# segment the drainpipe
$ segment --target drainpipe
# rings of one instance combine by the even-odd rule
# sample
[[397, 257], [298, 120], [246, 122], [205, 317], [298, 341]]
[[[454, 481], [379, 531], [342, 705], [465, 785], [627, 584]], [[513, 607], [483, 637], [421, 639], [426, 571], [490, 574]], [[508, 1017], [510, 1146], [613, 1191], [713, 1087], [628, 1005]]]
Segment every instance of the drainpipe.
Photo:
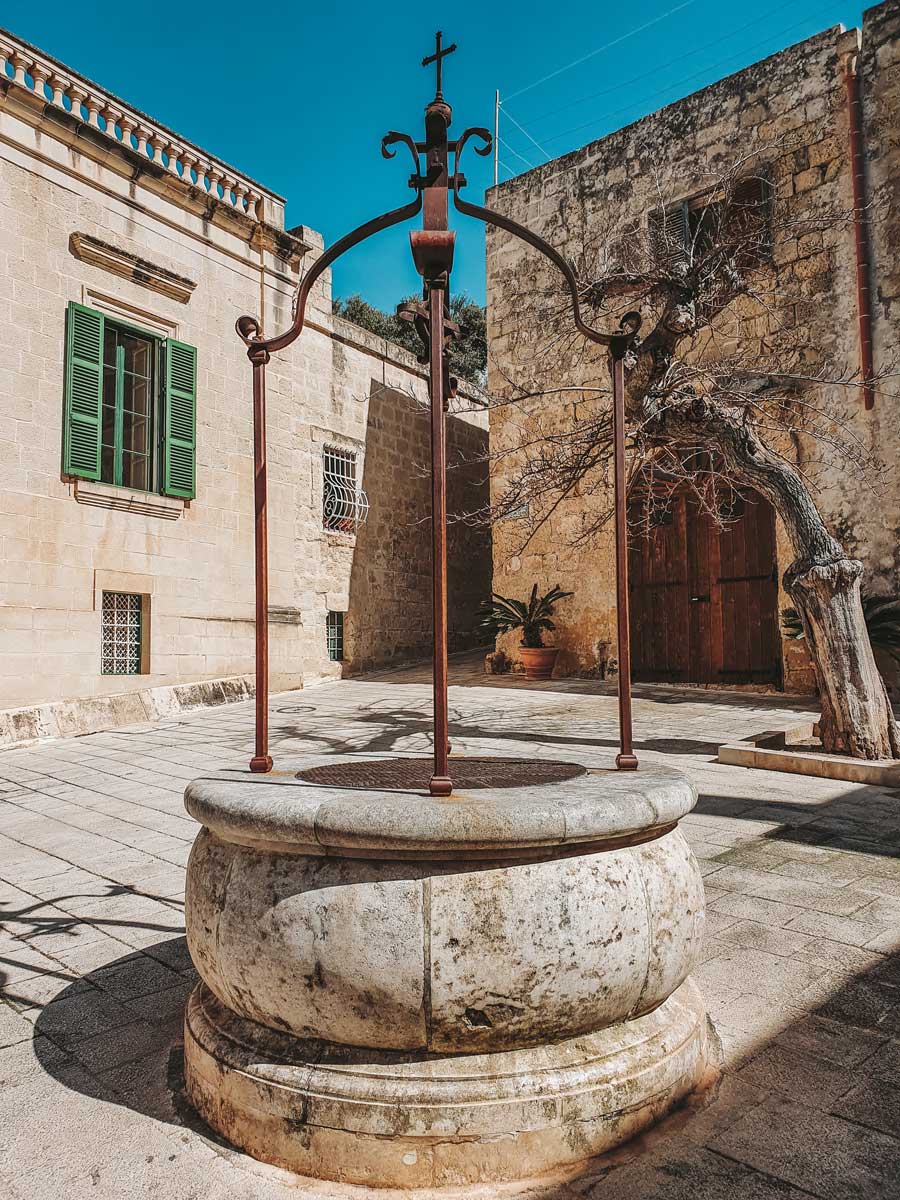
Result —
[[875, 399], [872, 381], [874, 372], [872, 326], [870, 241], [867, 215], [863, 123], [863, 117], [858, 63], [860, 43], [858, 31], [854, 30], [855, 48], [845, 59], [844, 76], [849, 122], [849, 150], [852, 186], [854, 235], [855, 241], [860, 367], [865, 410], [872, 410]]

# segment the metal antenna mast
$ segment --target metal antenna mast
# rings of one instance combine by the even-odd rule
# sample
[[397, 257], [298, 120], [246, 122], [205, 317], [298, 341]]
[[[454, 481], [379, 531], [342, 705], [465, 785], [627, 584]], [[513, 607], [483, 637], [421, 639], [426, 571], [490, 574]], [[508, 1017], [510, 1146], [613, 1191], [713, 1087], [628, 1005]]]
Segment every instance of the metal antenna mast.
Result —
[[499, 128], [500, 94], [498, 89], [495, 93], [494, 118], [493, 149], [493, 186], [496, 187], [499, 181]]

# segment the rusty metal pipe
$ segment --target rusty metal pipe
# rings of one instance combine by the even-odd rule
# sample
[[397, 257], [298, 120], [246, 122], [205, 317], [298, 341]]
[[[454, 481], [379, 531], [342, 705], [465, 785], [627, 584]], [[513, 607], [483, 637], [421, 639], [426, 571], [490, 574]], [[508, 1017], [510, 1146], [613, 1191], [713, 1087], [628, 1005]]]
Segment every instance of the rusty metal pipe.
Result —
[[865, 410], [872, 410], [875, 400], [873, 384], [874, 364], [872, 321], [870, 245], [867, 215], [862, 103], [858, 67], [858, 57], [854, 54], [847, 59], [844, 74], [849, 120], [849, 149], [853, 199], [860, 365]]
[[255, 752], [248, 765], [252, 773], [265, 773], [272, 770], [273, 761], [268, 752], [268, 616], [266, 417], [265, 367], [271, 357], [264, 348], [252, 348], [249, 355], [253, 366], [253, 428], [255, 521], [254, 526], [255, 556]]
[[610, 364], [613, 387], [615, 540], [616, 552], [617, 650], [619, 663], [618, 696], [620, 735], [620, 751], [616, 758], [617, 769], [634, 770], [639, 766], [633, 749], [629, 601], [628, 590], [628, 546], [626, 496], [624, 375], [624, 347], [619, 347], [611, 356]]
[[432, 548], [434, 771], [429, 787], [432, 795], [448, 795], [452, 792], [448, 756], [448, 650], [446, 456], [446, 435], [444, 405], [444, 378], [445, 372], [444, 349], [444, 289], [431, 283], [429, 287], [430, 377], [432, 476]]

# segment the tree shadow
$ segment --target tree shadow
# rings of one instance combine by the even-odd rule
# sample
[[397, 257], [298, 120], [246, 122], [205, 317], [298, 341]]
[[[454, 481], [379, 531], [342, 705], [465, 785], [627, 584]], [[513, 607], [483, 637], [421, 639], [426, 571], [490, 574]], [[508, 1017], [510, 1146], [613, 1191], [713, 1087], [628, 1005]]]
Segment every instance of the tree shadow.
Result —
[[[328, 712], [303, 701], [284, 703], [274, 708], [269, 740], [273, 750], [308, 750], [345, 755], [420, 751], [430, 746], [433, 728], [430, 699], [415, 697], [401, 705], [382, 697], [351, 712], [339, 708]], [[450, 695], [450, 736], [455, 743], [465, 740], [510, 741], [548, 746], [618, 750], [615, 710], [611, 709], [608, 716], [584, 718], [573, 707], [548, 706], [540, 712], [549, 724], [565, 722], [573, 733], [554, 731], [544, 718], [540, 732], [531, 732], [534, 710], [506, 713], [494, 702], [456, 704]], [[748, 717], [765, 723], [769, 709], [808, 715], [810, 699], [767, 694], [681, 688], [669, 685], [635, 684], [634, 698], [666, 705], [710, 704], [727, 709], [745, 709]], [[520, 675], [466, 677], [458, 660], [455, 671], [451, 669], [451, 685], [470, 687], [485, 685], [515, 691], [615, 698], [617, 684], [594, 680], [566, 679], [533, 684]], [[652, 722], [637, 720], [635, 749], [666, 754], [717, 757], [721, 744], [739, 735], [725, 732], [716, 740], [707, 738], [641, 736], [641, 726], [650, 726]], [[403, 669], [361, 677], [363, 682], [382, 682], [417, 688], [431, 672], [427, 666], [417, 672]], [[607, 736], [589, 736], [589, 730], [607, 725]], [[418, 745], [402, 745], [408, 738]], [[410, 677], [423, 673], [423, 681]]]
[[34, 1050], [45, 1071], [66, 1085], [104, 1102], [123, 1106], [169, 1124], [193, 1126], [214, 1137], [192, 1113], [182, 1097], [183, 1014], [187, 999], [198, 978], [188, 953], [185, 936], [165, 940], [112, 961], [84, 975], [45, 1005], [35, 1023]]
[[[419, 738], [430, 746], [434, 721], [425, 707], [361, 712], [352, 719], [354, 734], [337, 735], [311, 726], [288, 723], [279, 724], [269, 739], [272, 750], [286, 745], [295, 751], [299, 742], [306, 748], [336, 754], [391, 754], [406, 739]], [[462, 715], [451, 707], [449, 722], [451, 741], [473, 740], [504, 741], [549, 746], [618, 750], [620, 744], [617, 737], [589, 737], [584, 732], [585, 726], [595, 722], [581, 722], [579, 733], [571, 736], [550, 732], [544, 726], [539, 732], [531, 733], [525, 717], [502, 718], [494, 711]], [[670, 754], [716, 756], [721, 743], [702, 739], [639, 737], [634, 742], [635, 749]], [[293, 714], [293, 709], [283, 708], [278, 711], [283, 715]], [[378, 729], [369, 732], [373, 724]]]
[[846, 851], [900, 858], [900, 808], [897, 804], [898, 791], [871, 786], [849, 785], [846, 792], [817, 804], [803, 804], [767, 798], [701, 793], [692, 814], [780, 822], [779, 827], [762, 833], [754, 844], [789, 842], [826, 850]]
[[[89, 929], [112, 935], [131, 928], [177, 935], [183, 933], [183, 922], [179, 919], [183, 901], [140, 890], [138, 886], [111, 883], [103, 884], [98, 879], [98, 889], [89, 893], [66, 894], [21, 905], [0, 903], [0, 927], [11, 937], [0, 954], [0, 996], [15, 1003], [32, 1004], [25, 981], [17, 988], [12, 972], [23, 967], [19, 956], [24, 951], [36, 951], [39, 956], [31, 965], [29, 978], [46, 976], [81, 986], [81, 976], [66, 969], [64, 961], [55, 956], [65, 951], [68, 938], [75, 949], [80, 934]], [[96, 908], [98, 902], [117, 900], [122, 897], [137, 897], [154, 901], [173, 909], [173, 917], [178, 923], [169, 924], [104, 914], [103, 910], [88, 912], [87, 907]], [[75, 909], [85, 905], [85, 911], [70, 913], [60, 907], [68, 903]]]

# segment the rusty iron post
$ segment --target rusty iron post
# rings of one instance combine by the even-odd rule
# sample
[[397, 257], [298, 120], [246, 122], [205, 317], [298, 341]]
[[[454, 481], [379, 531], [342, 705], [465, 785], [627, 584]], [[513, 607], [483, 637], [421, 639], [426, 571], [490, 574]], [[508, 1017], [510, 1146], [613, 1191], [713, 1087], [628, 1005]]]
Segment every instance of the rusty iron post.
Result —
[[630, 635], [628, 572], [627, 489], [625, 447], [624, 358], [627, 348], [614, 342], [609, 355], [613, 389], [615, 541], [616, 559], [617, 649], [619, 668], [617, 685], [620, 734], [620, 751], [616, 758], [617, 769], [632, 770], [639, 766], [633, 750]]
[[273, 761], [268, 752], [268, 580], [267, 557], [267, 492], [265, 367], [271, 357], [265, 348], [251, 348], [249, 355], [253, 368], [253, 409], [255, 578], [255, 752], [249, 764], [252, 773], [265, 773], [272, 770]]
[[423, 190], [423, 230], [410, 232], [410, 243], [415, 264], [424, 281], [427, 304], [428, 351], [431, 416], [433, 670], [434, 769], [429, 788], [432, 795], [451, 795], [452, 785], [449, 768], [447, 547], [446, 448], [445, 406], [448, 396], [448, 366], [446, 350], [445, 307], [453, 261], [455, 235], [449, 231], [449, 152], [448, 131], [453, 114], [442, 93], [442, 60], [457, 47], [442, 48], [442, 34], [437, 32], [435, 54], [423, 59], [423, 65], [436, 64], [436, 93], [425, 113], [425, 142], [417, 147], [425, 153], [426, 169]]
[[433, 647], [434, 771], [429, 787], [433, 795], [449, 795], [453, 789], [449, 771], [448, 659], [446, 441], [444, 381], [444, 290], [432, 283], [429, 294], [431, 427]]

